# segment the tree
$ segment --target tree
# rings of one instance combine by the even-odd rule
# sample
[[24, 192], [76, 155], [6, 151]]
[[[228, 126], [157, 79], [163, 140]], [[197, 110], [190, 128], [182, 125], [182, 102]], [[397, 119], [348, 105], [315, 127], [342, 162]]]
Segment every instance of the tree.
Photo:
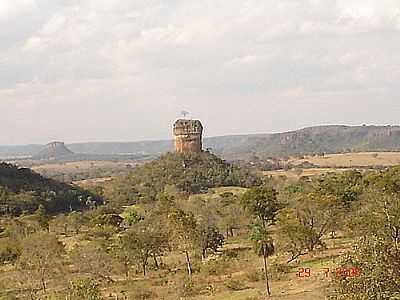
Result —
[[113, 282], [112, 281], [111, 277], [113, 269], [113, 260], [111, 256], [107, 254], [101, 246], [91, 243], [84, 246], [76, 246], [70, 254], [74, 267], [78, 270], [80, 274], [85, 274], [89, 275], [93, 278], [98, 279], [103, 279], [109, 282]]
[[275, 220], [276, 215], [280, 208], [282, 208], [282, 204], [277, 200], [277, 192], [273, 188], [269, 187], [256, 187], [250, 189], [243, 194], [242, 199], [242, 204], [245, 209], [260, 222], [264, 229], [268, 226], [273, 224]]
[[360, 239], [354, 248], [353, 253], [344, 258], [342, 262], [343, 266], [356, 271], [357, 275], [350, 278], [344, 275], [336, 279], [335, 289], [330, 299], [343, 300], [355, 300], [374, 299], [391, 300], [400, 299], [400, 250], [392, 242], [379, 237], [371, 236], [367, 238]]
[[175, 248], [181, 251], [185, 254], [186, 260], [189, 279], [191, 282], [192, 278], [192, 273], [193, 273], [191, 260], [190, 256], [190, 252], [195, 248], [196, 242], [198, 239], [197, 223], [195, 218], [192, 213], [187, 213], [180, 209], [174, 209], [169, 213], [168, 218], [169, 226], [171, 234], [171, 241]]
[[45, 208], [41, 203], [35, 213], [36, 220], [37, 220], [40, 227], [45, 230], [49, 231], [49, 224], [50, 218], [46, 212], [46, 210]]
[[324, 248], [325, 246], [322, 239], [324, 235], [330, 232], [333, 237], [337, 229], [341, 227], [342, 217], [344, 215], [345, 207], [341, 199], [333, 195], [323, 194], [319, 190], [299, 195], [297, 201], [290, 206], [292, 206], [280, 211], [277, 218], [278, 229], [280, 233], [278, 236], [278, 245], [285, 251], [291, 254], [288, 264], [299, 257], [313, 251], [317, 248]]
[[206, 259], [208, 255], [208, 251], [215, 252], [222, 246], [224, 242], [224, 238], [222, 234], [220, 233], [216, 227], [217, 226], [209, 225], [200, 225], [198, 231], [199, 229], [198, 242], [201, 249], [202, 257], [203, 261], [204, 260]]
[[241, 227], [245, 225], [248, 220], [247, 219], [242, 206], [240, 203], [239, 198], [231, 193], [224, 193], [218, 201], [219, 206], [215, 209], [218, 215], [218, 224], [221, 229], [226, 233], [226, 237], [234, 236], [234, 230], [240, 229]]
[[66, 218], [67, 218], [67, 222], [68, 226], [72, 228], [75, 232], [77, 234], [79, 234], [81, 227], [85, 224], [86, 220], [82, 213], [74, 211], [74, 212], [69, 213]]
[[347, 226], [355, 236], [362, 237], [374, 236], [379, 237], [383, 237], [393, 243], [398, 248], [400, 248], [400, 194], [394, 193], [383, 193], [375, 188], [367, 189], [360, 202], [355, 204], [353, 208], [353, 213], [347, 222]]
[[315, 240], [310, 242], [308, 250], [313, 251], [315, 246], [323, 246], [321, 239], [325, 234], [331, 232], [333, 237], [337, 229], [341, 227], [341, 219], [344, 214], [346, 205], [343, 200], [333, 195], [323, 194], [319, 191], [315, 191], [302, 195], [298, 200], [298, 202], [295, 208], [296, 215], [300, 223], [310, 231], [313, 231]]
[[121, 235], [117, 249], [119, 249], [119, 256], [125, 260], [125, 264], [128, 262], [132, 264], [137, 264], [142, 268], [143, 276], [146, 276], [148, 263], [150, 258], [153, 257], [156, 263], [158, 256], [161, 256], [169, 247], [167, 235], [157, 226], [147, 221], [143, 221], [130, 228]]
[[26, 237], [21, 243], [21, 255], [18, 260], [18, 267], [22, 274], [26, 274], [30, 280], [36, 281], [40, 282], [40, 287], [45, 294], [47, 290], [47, 282], [55, 275], [59, 273], [62, 268], [61, 262], [64, 251], [64, 247], [54, 234], [43, 232], [39, 232]]
[[249, 211], [256, 220], [253, 225], [250, 237], [254, 244], [254, 247], [258, 255], [263, 257], [267, 288], [267, 292], [269, 296], [271, 295], [268, 276], [267, 258], [274, 253], [274, 247], [272, 239], [269, 235], [267, 229], [269, 226], [275, 223], [277, 213], [282, 208], [282, 204], [277, 200], [277, 193], [273, 188], [267, 187], [257, 187], [249, 190], [242, 196], [242, 203], [245, 209]]
[[[345, 257], [342, 262], [343, 266], [350, 266], [358, 269], [358, 277], [350, 279], [344, 276], [336, 280], [336, 288], [331, 298], [341, 300], [348, 299], [353, 300], [376, 299], [390, 300], [400, 299], [400, 195], [396, 192], [388, 192], [388, 189], [377, 188], [380, 184], [374, 186], [366, 191], [361, 197], [360, 202], [354, 205], [354, 211], [349, 223], [349, 228], [358, 239], [352, 253]], [[393, 183], [395, 178], [386, 177], [385, 181]], [[388, 186], [395, 187], [391, 184], [384, 186]]]
[[286, 252], [290, 253], [290, 258], [287, 263], [289, 263], [295, 260], [301, 256], [306, 254], [309, 249], [313, 249], [318, 241], [315, 231], [309, 228], [300, 222], [296, 215], [295, 210], [290, 208], [285, 208], [280, 211], [277, 217], [277, 225], [279, 234], [278, 237], [278, 244], [279, 248]]
[[264, 268], [267, 290], [268, 296], [271, 296], [269, 281], [268, 270], [268, 264], [267, 260], [269, 256], [273, 255], [275, 250], [274, 244], [272, 238], [268, 232], [261, 225], [257, 224], [252, 227], [252, 229], [250, 238], [253, 243], [253, 247], [257, 255], [263, 257]]

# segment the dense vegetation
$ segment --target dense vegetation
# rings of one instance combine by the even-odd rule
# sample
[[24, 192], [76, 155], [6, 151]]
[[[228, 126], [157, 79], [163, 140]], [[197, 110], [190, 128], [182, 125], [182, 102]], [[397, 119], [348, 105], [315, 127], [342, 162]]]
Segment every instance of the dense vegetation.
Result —
[[226, 162], [211, 153], [205, 152], [201, 153], [185, 154], [171, 153], [165, 154], [160, 158], [136, 168], [126, 176], [116, 179], [106, 191], [105, 196], [111, 200], [129, 203], [141, 197], [150, 200], [154, 200], [158, 193], [167, 191], [169, 189], [175, 189], [180, 192], [185, 192], [191, 194], [207, 192], [209, 188], [228, 186], [249, 187], [261, 184], [261, 179], [247, 169], [237, 167]]
[[37, 210], [42, 204], [49, 213], [56, 213], [82, 209], [91, 205], [95, 205], [101, 202], [101, 199], [93, 193], [50, 179], [45, 178], [27, 168], [19, 168], [11, 164], [1, 163], [0, 166], [0, 214], [7, 215], [19, 215], [24, 212], [31, 213]]

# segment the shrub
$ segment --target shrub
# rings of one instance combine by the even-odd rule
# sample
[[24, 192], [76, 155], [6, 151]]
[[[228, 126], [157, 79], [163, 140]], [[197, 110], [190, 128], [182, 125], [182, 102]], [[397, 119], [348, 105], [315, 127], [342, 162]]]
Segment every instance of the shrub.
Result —
[[101, 299], [100, 294], [99, 287], [98, 283], [94, 280], [90, 278], [78, 278], [71, 281], [71, 286], [70, 287], [72, 299], [76, 299], [99, 300]]
[[292, 269], [290, 266], [284, 263], [283, 264], [279, 263], [275, 263], [271, 265], [271, 273], [274, 278], [278, 280], [282, 279], [283, 278], [288, 274], [291, 273]]
[[0, 245], [0, 263], [15, 262], [20, 255], [20, 248], [18, 244], [8, 239], [2, 239]]
[[224, 275], [228, 266], [229, 266], [228, 262], [224, 260], [211, 260], [213, 261], [209, 261], [202, 266], [202, 271], [206, 273], [208, 275], [213, 275], [217, 276], [220, 275]]
[[247, 289], [246, 285], [241, 281], [236, 279], [229, 279], [225, 284], [225, 286], [229, 289], [233, 291], [239, 291]]
[[265, 274], [258, 270], [256, 270], [246, 273], [246, 277], [249, 282], [257, 282], [263, 280], [265, 276], [263, 275]]
[[233, 249], [228, 249], [223, 252], [223, 257], [229, 259], [237, 259], [239, 255], [238, 251]]
[[192, 281], [191, 281], [187, 278], [183, 280], [181, 285], [179, 286], [178, 287], [178, 294], [182, 297], [184, 298], [189, 297], [193, 297], [199, 294], [201, 292], [197, 289], [196, 289]]

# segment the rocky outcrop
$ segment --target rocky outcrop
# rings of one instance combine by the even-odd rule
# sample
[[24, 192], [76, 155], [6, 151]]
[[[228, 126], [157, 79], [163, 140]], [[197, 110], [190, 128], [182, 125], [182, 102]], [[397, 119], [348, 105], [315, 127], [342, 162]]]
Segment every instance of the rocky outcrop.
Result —
[[44, 160], [48, 160], [64, 158], [70, 156], [74, 154], [72, 151], [67, 148], [63, 142], [51, 142], [45, 146], [45, 148], [35, 155], [34, 154], [33, 159]]
[[202, 140], [203, 128], [202, 123], [198, 120], [192, 120], [180, 119], [175, 122], [174, 126], [173, 131], [175, 138], [175, 151], [179, 153], [198, 153], [202, 152]]

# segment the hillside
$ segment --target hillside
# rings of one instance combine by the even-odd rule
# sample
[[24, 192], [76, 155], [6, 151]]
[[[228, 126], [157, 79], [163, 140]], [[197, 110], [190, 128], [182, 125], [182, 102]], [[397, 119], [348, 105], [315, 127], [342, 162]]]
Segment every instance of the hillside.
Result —
[[270, 156], [283, 156], [328, 153], [353, 152], [382, 151], [400, 151], [400, 126], [327, 126], [311, 127], [295, 131], [273, 134], [252, 135], [231, 137], [211, 138], [206, 142], [218, 153], [227, 158], [234, 159], [239, 159], [248, 158], [252, 155], [256, 155], [264, 158]]
[[0, 215], [5, 214], [19, 215], [23, 212], [33, 213], [38, 208], [40, 204], [43, 204], [48, 212], [52, 213], [68, 211], [72, 209], [80, 209], [88, 205], [90, 202], [95, 203], [101, 201], [98, 197], [91, 193], [76, 187], [50, 179], [45, 178], [29, 169], [25, 168], [19, 168], [10, 164], [0, 163]]
[[[204, 139], [204, 148], [211, 148], [213, 152], [227, 159], [247, 159], [254, 155], [264, 158], [270, 156], [302, 155], [306, 154], [325, 153], [384, 151], [400, 151], [400, 126], [352, 126], [333, 125], [325, 126], [311, 127], [289, 132], [270, 134], [240, 135], [215, 137]], [[170, 139], [163, 141], [149, 141], [122, 143], [82, 143], [66, 145], [70, 150], [76, 153], [103, 155], [138, 154], [149, 155], [158, 155], [173, 149], [173, 143]], [[29, 146], [0, 147], [0, 156], [15, 156], [32, 155], [45, 146]]]
[[218, 157], [207, 152], [201, 153], [190, 153], [186, 154], [172, 153], [167, 153], [159, 158], [133, 169], [128, 175], [119, 177], [109, 182], [107, 191], [105, 195], [107, 199], [111, 199], [128, 204], [132, 204], [138, 197], [150, 200], [155, 200], [158, 194], [172, 189], [177, 191], [191, 194], [207, 192], [211, 188], [228, 186], [245, 187], [250, 187], [261, 184], [261, 178], [244, 168], [240, 168], [224, 161]]

